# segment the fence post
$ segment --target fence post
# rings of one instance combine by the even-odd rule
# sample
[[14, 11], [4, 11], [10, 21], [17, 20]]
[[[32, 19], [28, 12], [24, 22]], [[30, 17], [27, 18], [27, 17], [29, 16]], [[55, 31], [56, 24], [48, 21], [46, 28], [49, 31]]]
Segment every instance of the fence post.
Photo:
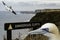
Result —
[[7, 40], [12, 40], [12, 30], [7, 30]]

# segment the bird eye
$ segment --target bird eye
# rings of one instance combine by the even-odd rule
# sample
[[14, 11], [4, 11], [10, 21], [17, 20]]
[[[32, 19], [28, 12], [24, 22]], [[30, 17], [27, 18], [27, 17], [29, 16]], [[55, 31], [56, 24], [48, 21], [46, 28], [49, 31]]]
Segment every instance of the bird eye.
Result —
[[47, 32], [49, 32], [49, 30], [50, 29], [46, 28], [41, 29]]

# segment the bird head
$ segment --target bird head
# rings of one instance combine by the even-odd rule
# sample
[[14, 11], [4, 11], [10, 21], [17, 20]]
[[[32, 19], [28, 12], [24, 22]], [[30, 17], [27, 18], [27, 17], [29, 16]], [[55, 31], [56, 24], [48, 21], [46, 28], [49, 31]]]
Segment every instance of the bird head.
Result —
[[33, 31], [29, 32], [29, 34], [42, 34], [48, 37], [54, 36], [57, 35], [55, 36], [59, 35], [59, 31], [56, 25], [52, 23], [47, 23], [43, 25], [42, 24], [41, 28], [37, 29]]

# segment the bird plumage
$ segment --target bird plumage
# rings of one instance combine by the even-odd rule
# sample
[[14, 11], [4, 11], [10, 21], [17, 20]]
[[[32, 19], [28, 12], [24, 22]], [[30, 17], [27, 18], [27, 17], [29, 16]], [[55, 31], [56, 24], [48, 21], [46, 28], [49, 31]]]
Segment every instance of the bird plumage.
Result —
[[4, 2], [3, 0], [2, 2], [6, 9], [16, 15], [16, 13], [12, 8], [11, 6], [7, 6]]
[[48, 37], [49, 39], [50, 40], [60, 40], [60, 35], [59, 31], [57, 27], [54, 23], [47, 23], [43, 25], [42, 24], [41, 28], [37, 29], [33, 31], [30, 31], [29, 34], [41, 34]]

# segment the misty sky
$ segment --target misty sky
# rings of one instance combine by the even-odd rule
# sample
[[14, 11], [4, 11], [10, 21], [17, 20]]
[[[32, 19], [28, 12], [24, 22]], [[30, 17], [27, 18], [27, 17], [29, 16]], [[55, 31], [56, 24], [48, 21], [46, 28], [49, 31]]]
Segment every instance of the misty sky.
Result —
[[60, 6], [60, 0], [0, 0], [0, 11], [6, 11], [5, 7], [4, 6], [1, 1], [4, 1], [7, 5], [12, 6], [12, 8], [16, 11], [20, 11], [25, 10], [25, 9], [29, 11], [31, 10], [35, 11], [33, 10], [44, 8], [58, 8], [59, 10]]
[[0, 0], [0, 1], [4, 1], [8, 2], [6, 1], [11, 2], [28, 2], [33, 1], [44, 2], [59, 2], [60, 0]]

